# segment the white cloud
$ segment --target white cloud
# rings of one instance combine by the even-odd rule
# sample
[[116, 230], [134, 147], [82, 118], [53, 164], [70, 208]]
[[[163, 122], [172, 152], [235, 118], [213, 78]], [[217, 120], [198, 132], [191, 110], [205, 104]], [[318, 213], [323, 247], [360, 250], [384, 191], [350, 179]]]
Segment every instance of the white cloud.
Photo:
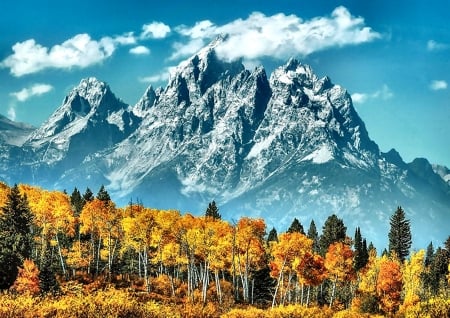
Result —
[[431, 52], [434, 51], [440, 51], [445, 50], [449, 48], [450, 48], [450, 47], [448, 44], [442, 43], [437, 42], [433, 40], [429, 40], [427, 43], [427, 50]]
[[36, 84], [28, 88], [24, 88], [21, 90], [17, 92], [10, 93], [10, 95], [15, 97], [19, 102], [23, 102], [34, 96], [39, 96], [49, 92], [53, 89], [53, 86], [46, 84]]
[[374, 99], [379, 99], [386, 100], [391, 99], [394, 95], [394, 94], [390, 88], [385, 84], [381, 87], [381, 88], [376, 91], [372, 93], [355, 93], [351, 95], [352, 101], [356, 104], [363, 104], [369, 100]]
[[176, 66], [168, 66], [170, 67], [165, 67], [160, 73], [153, 75], [139, 78], [139, 81], [145, 83], [156, 83], [163, 82], [169, 80], [170, 76], [175, 72], [176, 68]]
[[11, 74], [17, 77], [38, 72], [48, 68], [70, 69], [74, 67], [84, 68], [101, 62], [111, 56], [119, 45], [133, 44], [133, 35], [130, 33], [125, 35], [113, 38], [109, 37], [103, 37], [98, 41], [91, 39], [90, 35], [86, 34], [79, 34], [67, 40], [61, 44], [55, 45], [50, 48], [44, 47], [32, 39], [17, 43], [12, 47], [13, 53], [0, 63], [0, 67], [10, 69]]
[[169, 58], [169, 60], [175, 60], [184, 57], [192, 55], [199, 51], [201, 48], [205, 46], [205, 42], [203, 39], [199, 38], [193, 38], [187, 43], [176, 42], [173, 44], [174, 52]]
[[284, 59], [296, 54], [304, 56], [333, 47], [340, 47], [348, 45], [355, 45], [372, 41], [382, 36], [365, 25], [363, 17], [353, 17], [345, 7], [340, 6], [335, 9], [329, 17], [318, 17], [305, 21], [294, 15], [277, 14], [272, 16], [267, 16], [258, 12], [252, 13], [246, 20], [239, 19], [218, 27], [208, 20], [198, 22], [192, 27], [180, 26], [175, 29], [179, 34], [188, 37], [188, 41], [183, 45], [179, 43], [174, 45], [175, 52], [171, 58], [177, 58], [189, 54], [202, 43], [220, 35], [226, 35], [224, 42], [217, 47], [218, 54], [229, 61], [238, 58], [244, 58], [248, 60], [255, 59], [265, 56], [269, 56]]
[[150, 49], [147, 48], [147, 47], [140, 45], [142, 46], [137, 46], [130, 49], [129, 51], [131, 54], [138, 55], [146, 55], [150, 54]]
[[15, 121], [16, 119], [16, 112], [15, 105], [10, 105], [10, 107], [9, 107], [7, 112], [7, 116], [10, 120]]
[[444, 90], [447, 89], [448, 83], [446, 81], [442, 80], [435, 80], [430, 83], [429, 88], [434, 91], [440, 90]]
[[159, 39], [165, 38], [170, 32], [171, 30], [169, 26], [161, 22], [151, 22], [153, 23], [143, 25], [142, 29], [141, 38], [142, 39], [146, 39], [150, 38]]
[[366, 102], [369, 97], [369, 95], [365, 93], [355, 93], [351, 95], [352, 101], [357, 104], [362, 104]]

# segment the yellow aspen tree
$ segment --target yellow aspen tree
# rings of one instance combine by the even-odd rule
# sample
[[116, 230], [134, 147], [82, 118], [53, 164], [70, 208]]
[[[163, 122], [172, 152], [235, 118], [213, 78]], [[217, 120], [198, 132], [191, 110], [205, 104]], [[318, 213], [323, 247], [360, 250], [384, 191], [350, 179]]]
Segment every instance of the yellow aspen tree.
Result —
[[366, 265], [360, 272], [360, 279], [358, 287], [358, 300], [354, 302], [359, 303], [360, 310], [364, 312], [374, 312], [377, 310], [378, 304], [376, 304], [377, 300], [377, 283], [380, 266], [380, 259], [377, 255], [375, 249], [371, 249], [369, 252], [369, 257], [368, 261]]
[[[90, 235], [91, 245], [91, 250], [92, 258], [94, 262], [95, 269], [95, 273], [99, 275], [100, 252], [102, 243], [102, 239], [101, 235], [107, 218], [107, 214], [109, 213], [109, 209], [106, 202], [98, 199], [93, 200], [88, 202], [84, 205], [79, 217], [80, 225], [80, 233]], [[91, 268], [89, 265], [88, 271], [89, 273]]]
[[161, 210], [155, 213], [155, 219], [156, 225], [152, 237], [152, 243], [156, 249], [156, 252], [153, 258], [159, 269], [158, 271], [158, 275], [163, 274], [163, 271], [168, 274], [171, 286], [172, 296], [175, 296], [174, 278], [178, 269], [177, 263], [180, 252], [181, 246], [177, 238], [180, 213], [175, 210]]
[[7, 200], [7, 196], [10, 191], [8, 185], [3, 182], [0, 181], [0, 207], [5, 205], [5, 204]]
[[270, 265], [271, 271], [271, 276], [277, 279], [277, 283], [275, 289], [272, 302], [272, 306], [274, 308], [276, 301], [279, 290], [281, 295], [279, 303], [284, 304], [290, 288], [290, 284], [294, 276], [297, 272], [298, 267], [306, 253], [312, 251], [312, 247], [313, 241], [305, 236], [305, 235], [298, 232], [294, 232], [290, 233], [283, 233], [278, 236], [278, 242], [274, 242], [271, 247], [273, 260]]
[[194, 301], [194, 288], [200, 285], [200, 281], [198, 273], [196, 269], [196, 265], [200, 252], [199, 247], [201, 240], [201, 235], [200, 230], [199, 219], [188, 213], [181, 217], [179, 221], [179, 226], [180, 230], [179, 237], [184, 258], [180, 259], [186, 261], [187, 279], [187, 297], [192, 301]]
[[61, 266], [64, 275], [66, 275], [66, 270], [65, 261], [63, 256], [66, 252], [63, 253], [61, 245], [59, 238], [59, 235], [65, 235], [71, 237], [75, 236], [75, 219], [71, 204], [70, 199], [68, 195], [62, 192], [56, 191], [46, 192], [45, 191], [44, 200], [48, 202], [48, 208], [53, 216], [50, 223], [51, 229], [51, 236], [55, 238], [57, 248]]
[[449, 261], [448, 269], [447, 280], [448, 278], [448, 283], [450, 286], [450, 263]]
[[166, 263], [163, 258], [163, 252], [165, 245], [169, 244], [173, 244], [176, 239], [178, 221], [180, 217], [179, 211], [174, 210], [159, 210], [155, 212], [155, 226], [152, 232], [152, 247], [156, 249], [156, 252], [154, 256], [153, 261], [158, 267], [158, 273], [160, 276], [163, 272], [163, 268]]
[[262, 267], [265, 262], [265, 257], [264, 238], [266, 226], [263, 219], [255, 219], [244, 217], [237, 222], [233, 240], [233, 249], [232, 253], [233, 263], [233, 276], [236, 277], [236, 270], [240, 279], [242, 287], [243, 302], [249, 302], [250, 298], [250, 278], [253, 271]]
[[148, 266], [150, 262], [150, 252], [152, 244], [152, 240], [153, 232], [156, 227], [156, 217], [157, 211], [152, 209], [144, 208], [133, 216], [124, 217], [121, 222], [123, 231], [122, 252], [128, 248], [131, 248], [138, 253], [138, 271], [139, 277], [144, 276], [147, 291], [150, 290]]
[[220, 271], [231, 271], [231, 260], [230, 256], [232, 253], [232, 229], [229, 223], [218, 219], [213, 219], [211, 223], [214, 230], [214, 235], [212, 244], [211, 249], [210, 268], [214, 273], [215, 285], [219, 303], [222, 303], [222, 297], [223, 299], [222, 291], [219, 274]]
[[424, 270], [424, 266], [425, 250], [420, 250], [417, 252], [412, 253], [409, 260], [405, 260], [402, 270], [403, 287], [404, 299], [403, 304], [401, 308], [402, 311], [407, 309], [408, 307], [413, 306], [420, 301], [419, 297], [422, 290], [422, 286], [421, 277]]

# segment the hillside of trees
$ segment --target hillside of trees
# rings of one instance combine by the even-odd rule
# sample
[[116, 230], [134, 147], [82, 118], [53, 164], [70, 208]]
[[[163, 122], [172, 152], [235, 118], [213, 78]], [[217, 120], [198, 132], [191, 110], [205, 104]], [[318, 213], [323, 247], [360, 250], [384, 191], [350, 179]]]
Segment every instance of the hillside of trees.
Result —
[[295, 218], [286, 232], [278, 233], [275, 228], [267, 229], [264, 220], [244, 217], [234, 222], [222, 220], [219, 209], [213, 200], [200, 217], [174, 210], [161, 210], [145, 207], [140, 202], [131, 202], [125, 207], [117, 208], [103, 185], [95, 195], [89, 188], [82, 194], [76, 187], [71, 194], [23, 184], [10, 186], [0, 182], [0, 290], [0, 317], [380, 317], [384, 316], [407, 317], [450, 317], [450, 237], [437, 248], [431, 243], [425, 250], [411, 251], [411, 235], [409, 223], [401, 206], [392, 212], [390, 220], [389, 246], [379, 252], [363, 237], [364, 229], [352, 229], [350, 236], [343, 220], [332, 214], [321, 227], [320, 235], [314, 220], [306, 228]]

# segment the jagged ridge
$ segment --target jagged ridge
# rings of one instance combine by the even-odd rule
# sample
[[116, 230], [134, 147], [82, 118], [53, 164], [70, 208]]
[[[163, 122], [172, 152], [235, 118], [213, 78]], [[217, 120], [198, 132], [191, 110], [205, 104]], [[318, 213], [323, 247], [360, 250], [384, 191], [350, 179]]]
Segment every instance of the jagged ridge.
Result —
[[[148, 205], [201, 212], [212, 198], [221, 205], [222, 216], [232, 219], [242, 215], [263, 216], [272, 224], [287, 225], [295, 216], [308, 223], [311, 218], [321, 223], [330, 213], [336, 213], [349, 222], [349, 229], [363, 224], [371, 240], [376, 240], [382, 223], [387, 228], [389, 215], [400, 205], [418, 222], [435, 222], [433, 218], [447, 219], [450, 212], [449, 186], [433, 170], [432, 165], [420, 160], [407, 165], [395, 150], [383, 154], [370, 138], [363, 122], [354, 109], [350, 96], [345, 89], [333, 83], [328, 77], [318, 78], [310, 67], [292, 59], [278, 68], [268, 77], [263, 66], [247, 71], [240, 61], [225, 62], [218, 59], [215, 49], [225, 39], [220, 39], [179, 65], [165, 88], [148, 88], [139, 102], [132, 107], [117, 99], [105, 83], [92, 78], [84, 80], [67, 96], [62, 105], [28, 140], [21, 149], [22, 164], [13, 168], [24, 183], [28, 174], [32, 176], [32, 183], [63, 188], [106, 185], [117, 202], [124, 204], [132, 197], [138, 197]], [[446, 235], [442, 222], [438, 222], [433, 235]]]

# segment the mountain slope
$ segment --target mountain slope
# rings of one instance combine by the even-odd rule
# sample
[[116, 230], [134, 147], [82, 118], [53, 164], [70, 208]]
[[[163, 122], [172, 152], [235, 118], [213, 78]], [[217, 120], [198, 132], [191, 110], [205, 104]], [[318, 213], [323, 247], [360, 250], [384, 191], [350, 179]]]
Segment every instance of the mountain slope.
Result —
[[9, 145], [17, 146], [21, 146], [32, 132], [36, 129], [29, 125], [12, 121], [5, 117], [0, 114], [0, 143], [3, 143]]
[[[395, 150], [382, 154], [375, 142], [371, 140], [363, 122], [352, 105], [351, 97], [344, 88], [332, 83], [328, 77], [318, 78], [310, 67], [292, 59], [278, 68], [268, 77], [263, 66], [248, 71], [240, 61], [221, 61], [215, 50], [223, 39], [219, 39], [179, 65], [164, 88], [149, 87], [136, 105], [130, 106], [117, 99], [105, 83], [92, 78], [83, 80], [66, 98], [60, 108], [17, 149], [20, 154], [7, 156], [0, 170], [0, 175], [12, 181], [11, 171], [15, 171], [15, 179], [51, 187], [71, 189], [75, 186], [96, 188], [104, 184], [119, 204], [126, 204], [130, 198], [140, 198], [146, 205], [202, 213], [209, 202], [214, 199], [220, 205], [222, 217], [235, 220], [243, 215], [263, 217], [282, 232], [296, 216], [306, 225], [313, 219], [321, 225], [332, 212], [345, 219], [349, 235], [357, 225], [363, 228], [368, 239], [381, 244], [386, 242], [390, 216], [400, 204], [412, 220], [413, 233], [423, 234], [413, 238], [418, 246], [426, 246], [430, 240], [443, 241], [448, 234], [445, 221], [450, 215], [450, 187], [426, 160], [418, 159], [407, 165]], [[422, 224], [434, 224], [433, 229], [423, 229]]]

